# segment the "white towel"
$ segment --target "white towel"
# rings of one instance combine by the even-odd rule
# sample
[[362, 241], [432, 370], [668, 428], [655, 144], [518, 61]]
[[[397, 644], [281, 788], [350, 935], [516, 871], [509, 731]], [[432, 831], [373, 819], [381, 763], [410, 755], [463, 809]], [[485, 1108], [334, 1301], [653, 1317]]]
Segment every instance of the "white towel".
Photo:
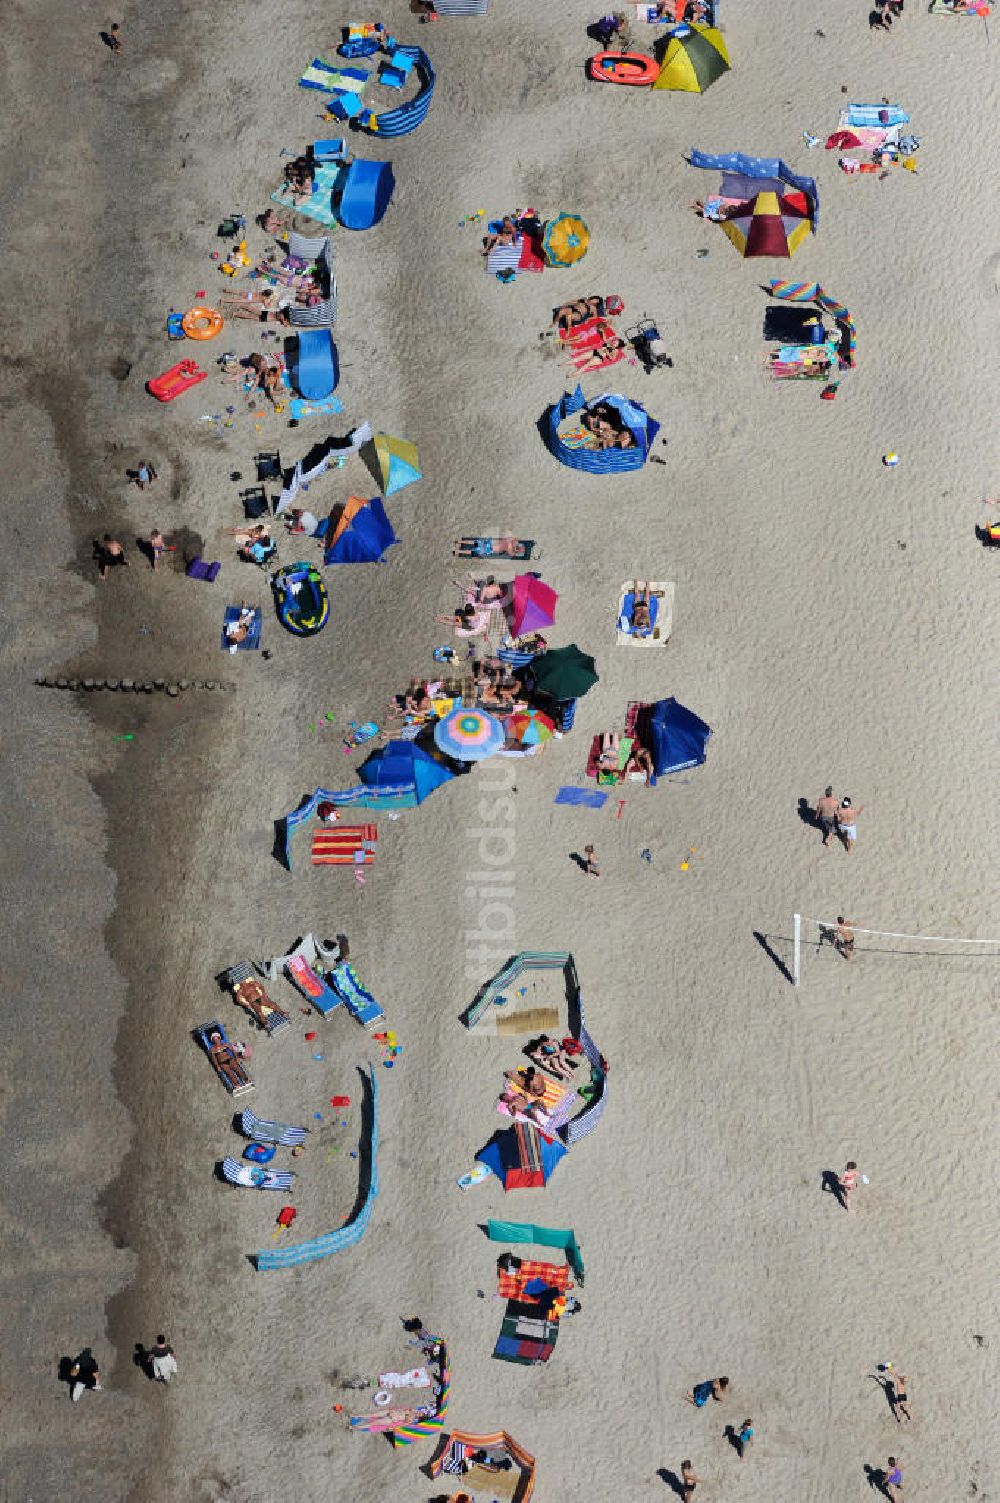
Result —
[[378, 1385], [382, 1388], [422, 1388], [431, 1386], [431, 1379], [428, 1371], [424, 1366], [404, 1373], [394, 1372], [387, 1372], [378, 1374]]

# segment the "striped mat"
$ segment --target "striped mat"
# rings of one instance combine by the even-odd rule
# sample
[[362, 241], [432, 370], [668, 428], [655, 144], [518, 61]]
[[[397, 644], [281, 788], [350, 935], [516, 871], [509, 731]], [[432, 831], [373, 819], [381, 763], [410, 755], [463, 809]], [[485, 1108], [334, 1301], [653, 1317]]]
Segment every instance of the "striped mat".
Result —
[[320, 827], [313, 832], [311, 859], [313, 865], [371, 865], [375, 857], [373, 846], [377, 839], [377, 826], [372, 823], [356, 827], [346, 826]]

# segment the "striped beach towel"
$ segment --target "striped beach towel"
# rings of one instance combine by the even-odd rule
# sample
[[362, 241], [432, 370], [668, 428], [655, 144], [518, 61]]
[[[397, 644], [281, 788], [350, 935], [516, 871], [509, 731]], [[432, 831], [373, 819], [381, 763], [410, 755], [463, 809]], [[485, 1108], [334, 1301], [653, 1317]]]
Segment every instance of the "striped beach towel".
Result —
[[374, 844], [377, 840], [377, 826], [372, 823], [359, 826], [344, 826], [320, 827], [313, 832], [311, 859], [313, 865], [371, 865], [375, 858]]

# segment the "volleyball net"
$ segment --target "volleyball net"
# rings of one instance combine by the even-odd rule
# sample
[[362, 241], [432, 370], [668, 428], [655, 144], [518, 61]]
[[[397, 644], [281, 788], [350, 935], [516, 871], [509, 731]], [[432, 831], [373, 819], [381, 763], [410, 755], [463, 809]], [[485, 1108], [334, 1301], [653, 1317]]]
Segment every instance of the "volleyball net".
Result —
[[1000, 958], [1000, 938], [987, 938], [888, 931], [864, 927], [845, 916], [827, 919], [820, 919], [795, 913], [793, 917], [791, 979], [794, 986], [800, 985], [803, 954], [811, 952], [815, 954], [827, 947], [848, 957], [868, 951], [889, 955], [952, 958], [961, 957]]

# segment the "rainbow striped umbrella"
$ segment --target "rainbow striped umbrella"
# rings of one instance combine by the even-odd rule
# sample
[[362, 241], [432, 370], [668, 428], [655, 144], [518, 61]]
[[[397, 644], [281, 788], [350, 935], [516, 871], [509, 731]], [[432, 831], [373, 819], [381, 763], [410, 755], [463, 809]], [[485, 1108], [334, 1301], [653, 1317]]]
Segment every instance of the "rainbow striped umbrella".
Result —
[[474, 708], [460, 708], [453, 711], [435, 725], [434, 740], [438, 748], [447, 755], [459, 760], [470, 762], [485, 759], [500, 749], [506, 739], [502, 722], [485, 711]]
[[508, 740], [516, 742], [522, 746], [542, 745], [554, 736], [555, 730], [555, 723], [550, 717], [535, 708], [516, 712], [507, 717], [505, 724]]

